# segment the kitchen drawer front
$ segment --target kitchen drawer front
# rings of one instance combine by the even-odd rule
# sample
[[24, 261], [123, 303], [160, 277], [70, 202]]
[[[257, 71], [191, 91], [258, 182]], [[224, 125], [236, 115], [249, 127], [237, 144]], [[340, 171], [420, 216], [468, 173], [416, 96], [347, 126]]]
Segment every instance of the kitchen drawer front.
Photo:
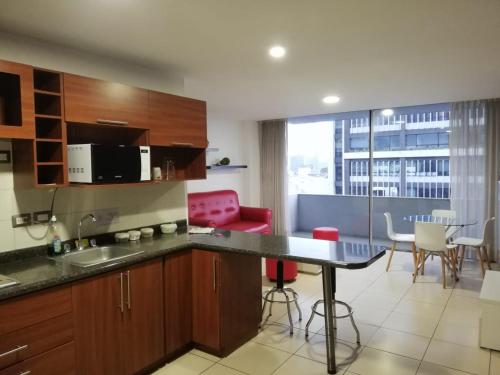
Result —
[[69, 342], [73, 340], [73, 318], [71, 313], [68, 313], [11, 333], [0, 336], [0, 370], [21, 361], [27, 359]]
[[75, 354], [75, 345], [73, 341], [19, 363], [2, 370], [0, 370], [0, 375], [65, 375], [72, 375], [76, 373]]
[[64, 287], [41, 292], [26, 296], [17, 298], [13, 300], [0, 303], [0, 336], [44, 321], [68, 313], [72, 312], [71, 295], [71, 287]]

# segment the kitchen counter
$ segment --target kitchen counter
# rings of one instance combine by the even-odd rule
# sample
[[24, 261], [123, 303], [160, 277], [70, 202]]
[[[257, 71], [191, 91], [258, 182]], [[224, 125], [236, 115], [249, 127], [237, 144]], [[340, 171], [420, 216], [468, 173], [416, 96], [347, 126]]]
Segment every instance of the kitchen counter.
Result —
[[143, 239], [135, 243], [129, 243], [124, 245], [144, 252], [128, 258], [109, 264], [84, 268], [77, 267], [61, 262], [57, 262], [43, 255], [31, 256], [24, 258], [15, 257], [0, 254], [0, 274], [16, 279], [20, 284], [0, 289], [0, 300], [3, 300], [100, 274], [186, 249], [196, 248], [203, 250], [238, 253], [269, 258], [278, 258], [325, 266], [354, 269], [366, 267], [385, 254], [385, 248], [381, 246], [326, 241], [303, 238], [255, 234], [240, 232], [216, 230], [213, 234], [189, 234], [185, 231], [173, 234], [163, 235], [150, 239]]

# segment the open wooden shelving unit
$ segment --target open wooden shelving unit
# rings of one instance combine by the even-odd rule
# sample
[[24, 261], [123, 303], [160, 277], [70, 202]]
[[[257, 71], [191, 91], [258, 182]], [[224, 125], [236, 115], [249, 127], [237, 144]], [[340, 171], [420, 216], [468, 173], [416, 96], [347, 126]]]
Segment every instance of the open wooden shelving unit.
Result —
[[35, 186], [39, 187], [48, 186], [52, 187], [65, 186], [68, 184], [66, 171], [67, 159], [66, 126], [63, 120], [64, 116], [64, 110], [62, 96], [63, 85], [62, 84], [62, 74], [44, 69], [34, 69], [33, 73], [34, 77], [35, 124], [34, 157], [35, 181]]

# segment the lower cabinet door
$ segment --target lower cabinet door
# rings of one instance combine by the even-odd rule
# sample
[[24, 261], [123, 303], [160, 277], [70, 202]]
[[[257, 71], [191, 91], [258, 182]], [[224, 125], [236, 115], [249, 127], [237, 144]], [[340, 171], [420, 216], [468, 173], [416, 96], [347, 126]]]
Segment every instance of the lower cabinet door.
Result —
[[165, 335], [166, 353], [167, 357], [173, 356], [181, 351], [191, 344], [192, 340], [192, 259], [191, 250], [187, 250], [170, 255], [165, 258], [164, 269], [165, 326]]
[[123, 334], [125, 318], [125, 305], [122, 292], [125, 281], [123, 277], [123, 272], [113, 272], [77, 283], [73, 286], [72, 291], [74, 318], [74, 330], [76, 349], [77, 373], [87, 375], [104, 374], [108, 375], [121, 374], [125, 372], [124, 364], [123, 347], [125, 338]]
[[213, 252], [197, 250], [192, 250], [192, 258], [193, 314], [193, 341], [206, 350], [218, 353], [221, 345], [220, 340], [220, 307], [219, 303], [220, 287], [220, 254]]
[[161, 360], [164, 356], [164, 344], [163, 279], [163, 263], [161, 258], [132, 267], [124, 271], [125, 283], [125, 319], [126, 323], [124, 340], [125, 350], [122, 358], [125, 363], [126, 374], [133, 374]]

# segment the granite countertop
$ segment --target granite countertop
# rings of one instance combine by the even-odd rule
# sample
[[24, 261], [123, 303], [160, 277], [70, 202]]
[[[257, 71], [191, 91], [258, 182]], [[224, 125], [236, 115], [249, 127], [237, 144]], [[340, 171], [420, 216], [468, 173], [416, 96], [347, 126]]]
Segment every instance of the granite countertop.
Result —
[[178, 233], [161, 235], [152, 239], [143, 239], [136, 243], [124, 244], [130, 248], [142, 250], [144, 252], [111, 264], [82, 268], [76, 267], [60, 261], [55, 261], [43, 255], [30, 255], [26, 257], [9, 257], [0, 255], [0, 274], [16, 279], [20, 284], [0, 289], [0, 301], [50, 287], [71, 282], [91, 276], [107, 272], [179, 251], [194, 248], [205, 250], [246, 254], [262, 257], [286, 259], [306, 263], [354, 269], [366, 267], [384, 255], [386, 247], [370, 245], [366, 243], [334, 242], [293, 237], [254, 234], [241, 232], [216, 230], [212, 235], [200, 234], [188, 234], [185, 230]]

